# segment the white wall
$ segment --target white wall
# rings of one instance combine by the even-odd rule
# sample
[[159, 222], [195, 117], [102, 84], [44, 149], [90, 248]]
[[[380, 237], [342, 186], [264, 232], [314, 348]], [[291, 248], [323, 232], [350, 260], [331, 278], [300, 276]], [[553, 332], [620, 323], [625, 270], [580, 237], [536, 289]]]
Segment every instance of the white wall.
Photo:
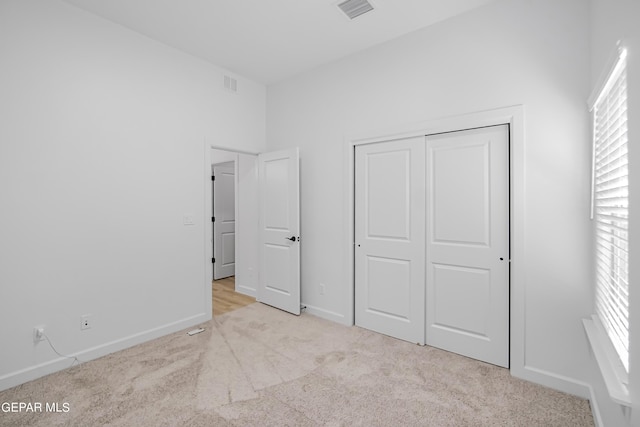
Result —
[[628, 50], [627, 68], [628, 88], [628, 122], [630, 178], [630, 241], [631, 247], [630, 258], [630, 317], [630, 389], [633, 406], [632, 418], [629, 422], [623, 417], [622, 408], [610, 400], [595, 361], [590, 360], [592, 376], [591, 383], [594, 390], [594, 398], [592, 404], [598, 408], [603, 426], [640, 426], [640, 288], [636, 285], [640, 277], [640, 254], [637, 250], [640, 245], [640, 233], [634, 224], [640, 224], [640, 209], [635, 209], [640, 203], [640, 189], [637, 185], [640, 181], [640, 148], [637, 143], [640, 139], [640, 2], [632, 0], [591, 0], [591, 86], [595, 87], [600, 74], [605, 72], [618, 40], [622, 40]]
[[[268, 88], [267, 95], [267, 148], [273, 150], [294, 146], [301, 146], [302, 247], [302, 301], [312, 312], [340, 321], [348, 311], [349, 288], [342, 282], [347, 256], [343, 235], [346, 225], [344, 195], [347, 180], [343, 175], [345, 137], [362, 132], [372, 134], [376, 129], [519, 104], [525, 106], [525, 216], [516, 220], [524, 222], [524, 283], [519, 283], [526, 293], [526, 309], [523, 315], [526, 327], [524, 364], [531, 379], [587, 395], [588, 348], [581, 322], [591, 311], [590, 225], [589, 220], [590, 145], [588, 115], [584, 104], [589, 93], [589, 3], [581, 0], [511, 0], [498, 2], [403, 37]], [[320, 282], [326, 284], [326, 295], [319, 295]]]
[[[32, 327], [42, 325], [60, 353], [78, 353], [83, 360], [207, 319], [205, 284], [205, 143], [261, 152], [265, 141], [265, 87], [238, 76], [239, 91], [235, 94], [224, 90], [221, 69], [56, 0], [3, 0], [0, 5], [0, 204], [0, 389], [70, 365], [70, 360], [60, 361], [46, 343], [32, 344]], [[93, 329], [80, 332], [80, 315], [92, 313]], [[184, 213], [195, 217], [194, 226], [182, 225]]]

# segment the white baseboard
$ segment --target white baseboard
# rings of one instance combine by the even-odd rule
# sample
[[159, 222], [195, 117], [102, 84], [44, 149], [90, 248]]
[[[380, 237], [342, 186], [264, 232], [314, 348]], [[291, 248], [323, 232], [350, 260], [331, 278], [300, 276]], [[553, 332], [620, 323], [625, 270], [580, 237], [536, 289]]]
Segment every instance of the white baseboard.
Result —
[[605, 427], [602, 418], [600, 411], [599, 405], [593, 387], [589, 386], [590, 397], [589, 398], [590, 406], [592, 411], [592, 415], [594, 420], [595, 427]]
[[[71, 354], [69, 356], [76, 357], [83, 362], [89, 361], [158, 338], [207, 321], [211, 319], [211, 314], [200, 313], [196, 315], [174, 322], [120, 339]], [[60, 357], [50, 361], [46, 362], [4, 375], [0, 377], [0, 391], [2, 391], [53, 373], [71, 367], [72, 363], [72, 359]]]
[[346, 323], [346, 317], [342, 314], [337, 313], [324, 309], [303, 303], [301, 304], [306, 307], [306, 312], [315, 316], [329, 320], [343, 325], [352, 326]]
[[592, 386], [587, 383], [568, 377], [525, 365], [524, 369], [511, 369], [511, 374], [515, 377], [522, 379], [573, 395], [589, 400], [593, 418], [596, 427], [604, 427], [597, 400]]
[[526, 366], [522, 369], [511, 369], [511, 374], [515, 377], [529, 381], [560, 391], [586, 399], [591, 399], [591, 388], [589, 384], [575, 379], [537, 368]]
[[241, 294], [249, 296], [255, 298], [257, 297], [257, 293], [256, 289], [247, 287], [245, 286], [236, 286], [235, 291]]

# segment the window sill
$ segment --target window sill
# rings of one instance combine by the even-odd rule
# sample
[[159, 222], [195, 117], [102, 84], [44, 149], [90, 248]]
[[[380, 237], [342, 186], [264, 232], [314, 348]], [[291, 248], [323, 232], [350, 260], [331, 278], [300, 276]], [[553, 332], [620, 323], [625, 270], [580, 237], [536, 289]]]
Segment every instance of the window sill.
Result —
[[631, 402], [628, 387], [627, 389], [628, 375], [618, 358], [598, 318], [594, 315], [591, 319], [583, 319], [583, 324], [594, 355], [605, 383], [608, 392], [612, 400], [622, 406], [631, 407]]

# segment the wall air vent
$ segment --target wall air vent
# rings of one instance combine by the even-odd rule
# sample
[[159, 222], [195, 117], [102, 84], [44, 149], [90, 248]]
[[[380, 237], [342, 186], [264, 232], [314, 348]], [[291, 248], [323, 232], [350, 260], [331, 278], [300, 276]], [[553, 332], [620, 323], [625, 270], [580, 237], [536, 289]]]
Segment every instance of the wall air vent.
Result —
[[373, 5], [366, 0], [347, 0], [336, 4], [348, 18], [353, 19], [363, 14], [373, 10]]
[[224, 78], [224, 88], [232, 92], [237, 92], [237, 80], [229, 76], [225, 75]]

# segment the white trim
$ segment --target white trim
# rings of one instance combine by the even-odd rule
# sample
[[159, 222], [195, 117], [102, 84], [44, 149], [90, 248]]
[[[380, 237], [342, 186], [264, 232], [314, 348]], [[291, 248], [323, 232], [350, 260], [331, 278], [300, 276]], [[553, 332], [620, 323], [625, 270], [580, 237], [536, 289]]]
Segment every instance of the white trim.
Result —
[[510, 349], [510, 368], [512, 375], [522, 378], [528, 375], [525, 364], [525, 310], [526, 277], [524, 269], [525, 224], [525, 166], [524, 159], [525, 151], [524, 106], [518, 105], [503, 108], [432, 120], [419, 123], [402, 125], [389, 129], [352, 135], [345, 138], [344, 149], [345, 164], [343, 181], [347, 183], [344, 194], [345, 217], [344, 242], [347, 257], [343, 281], [348, 284], [345, 297], [346, 307], [345, 324], [350, 325], [354, 324], [354, 241], [354, 147], [359, 145], [396, 139], [496, 125], [510, 124], [510, 239], [511, 261], [510, 284], [511, 288]]
[[592, 146], [591, 177], [590, 210], [590, 220], [594, 220], [595, 210], [595, 172], [596, 160], [595, 162], [596, 154], [596, 142], [595, 144], [596, 136], [596, 130], [595, 113], [591, 113], [591, 132]]
[[[205, 169], [208, 164], [208, 175], [205, 176], [205, 219], [213, 216], [211, 199], [212, 197], [212, 187], [211, 176], [214, 159], [211, 150], [216, 150], [223, 151], [234, 154], [234, 159], [224, 163], [234, 162], [234, 207], [236, 214], [235, 232], [237, 239], [238, 229], [242, 226], [238, 220], [240, 216], [240, 191], [239, 154], [243, 154], [258, 157], [257, 153], [233, 149], [206, 143], [205, 141]], [[209, 221], [205, 221], [205, 265], [207, 266], [205, 274], [205, 297], [208, 301], [212, 299], [211, 281], [213, 280], [213, 266], [211, 262], [213, 255], [213, 246], [212, 242], [213, 230], [213, 224]], [[234, 291], [256, 298], [257, 294], [256, 289], [240, 285], [236, 281], [236, 287]], [[238, 245], [237, 244], [235, 250], [236, 268], [239, 257]], [[211, 311], [213, 310], [211, 301], [208, 305]]]
[[592, 414], [594, 421], [595, 427], [605, 427], [603, 422], [599, 404], [595, 393], [595, 389], [589, 385], [589, 395], [590, 393], [589, 401], [592, 412]]
[[[239, 182], [240, 178], [239, 173], [239, 155], [240, 154], [236, 153], [233, 160], [234, 164], [234, 213], [235, 217], [234, 222], [234, 278], [236, 275], [238, 264], [238, 258], [239, 253], [237, 241], [238, 237], [238, 230], [240, 226], [239, 221], [240, 216], [239, 189], [240, 191]], [[234, 281], [234, 291], [237, 291], [240, 286]]]
[[[186, 329], [205, 322], [211, 319], [211, 311], [207, 313], [202, 313], [155, 328], [150, 329], [136, 334], [91, 348], [69, 355], [71, 357], [76, 357], [84, 363], [115, 352], [129, 348], [142, 343]], [[53, 360], [34, 366], [4, 375], [0, 379], [0, 391], [8, 389], [38, 378], [69, 368], [72, 361], [68, 358], [60, 357]]]
[[615, 51], [610, 56], [607, 65], [604, 69], [587, 101], [588, 106], [590, 113], [594, 109], [611, 80], [610, 78], [618, 69], [622, 61], [626, 58], [627, 50], [622, 41], [621, 40], [617, 42]]
[[210, 258], [213, 258], [213, 246], [212, 242], [213, 236], [213, 225], [210, 220], [213, 214], [211, 195], [213, 194], [213, 188], [211, 185], [211, 146], [205, 141], [204, 146], [204, 215], [202, 219], [204, 223], [204, 286], [203, 293], [205, 314], [206, 313], [213, 317], [213, 296], [211, 286], [211, 282], [213, 279], [213, 265]]
[[213, 229], [211, 219], [213, 215], [212, 210], [212, 182], [211, 184], [212, 165], [211, 146], [205, 140], [204, 147], [204, 213], [203, 217], [204, 227], [204, 233], [203, 237], [204, 245], [204, 270], [203, 287], [204, 311], [212, 317], [213, 308], [212, 305], [212, 292], [213, 266], [211, 260], [213, 257], [213, 247], [212, 243], [213, 235]]
[[593, 418], [596, 427], [605, 427], [594, 388], [590, 384], [544, 370], [527, 366], [525, 366], [521, 376], [517, 376], [521, 379], [542, 385], [553, 389], [589, 400]]
[[314, 306], [308, 305], [303, 302], [301, 306], [306, 306], [304, 312], [336, 323], [341, 324], [348, 326], [352, 326], [346, 321], [346, 317], [342, 314], [331, 311], [321, 308]]
[[257, 290], [246, 286], [236, 285], [235, 291], [238, 293], [249, 296], [255, 298], [257, 298]]
[[587, 383], [542, 369], [529, 366], [525, 366], [522, 370], [519, 375], [513, 375], [519, 378], [572, 395], [587, 399], [591, 397], [590, 385]]
[[243, 150], [221, 146], [211, 144], [208, 148], [224, 151], [240, 154], [254, 155], [256, 156], [260, 154], [259, 152], [255, 152]]
[[595, 359], [602, 375], [608, 393], [612, 400], [618, 404], [624, 406], [631, 407], [631, 400], [629, 391], [626, 385], [628, 382], [628, 375], [617, 355], [617, 354], [597, 316], [593, 315], [591, 319], [583, 319], [583, 325]]

